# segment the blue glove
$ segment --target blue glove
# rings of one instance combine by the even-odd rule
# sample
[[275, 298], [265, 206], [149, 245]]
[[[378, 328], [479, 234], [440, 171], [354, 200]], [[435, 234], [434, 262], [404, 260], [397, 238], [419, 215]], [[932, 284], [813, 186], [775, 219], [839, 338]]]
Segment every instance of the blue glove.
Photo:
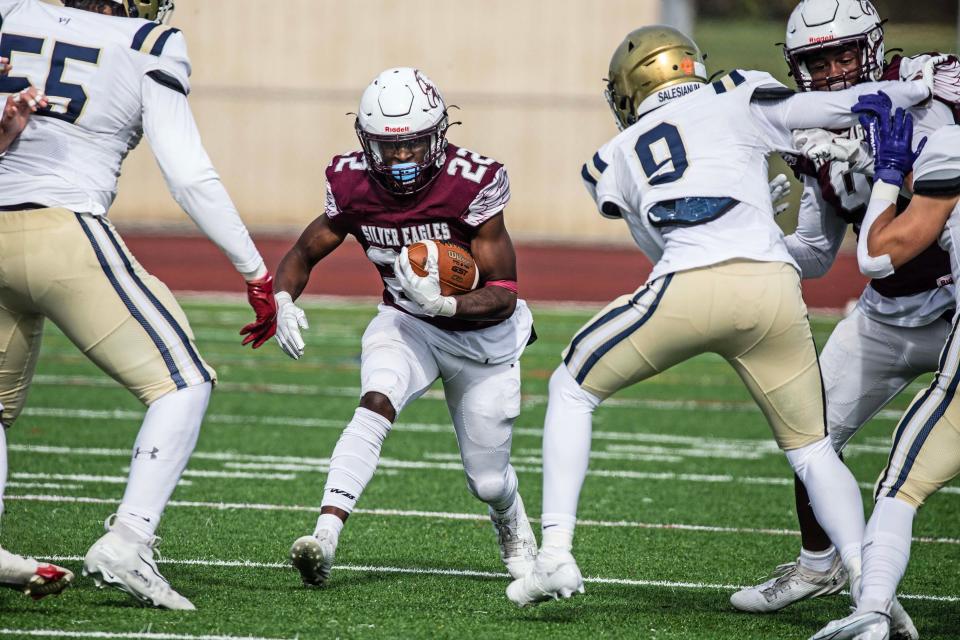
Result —
[[855, 113], [860, 113], [860, 123], [864, 128], [875, 159], [875, 178], [889, 184], [902, 187], [906, 175], [912, 171], [913, 165], [926, 142], [926, 137], [922, 140], [915, 153], [912, 148], [913, 130], [913, 117], [899, 107], [891, 114], [892, 103], [887, 95], [882, 92], [861, 96], [858, 102], [851, 110]]

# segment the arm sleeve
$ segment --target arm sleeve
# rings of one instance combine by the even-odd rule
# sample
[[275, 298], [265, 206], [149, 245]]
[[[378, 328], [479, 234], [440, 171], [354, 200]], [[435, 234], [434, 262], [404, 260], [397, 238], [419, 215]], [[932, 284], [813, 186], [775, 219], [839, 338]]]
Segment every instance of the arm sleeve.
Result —
[[791, 131], [797, 129], [809, 129], [816, 128], [836, 130], [849, 128], [858, 124], [858, 115], [850, 111], [861, 95], [883, 91], [889, 96], [895, 107], [908, 108], [930, 98], [929, 88], [921, 81], [902, 82], [896, 81], [864, 83], [842, 91], [832, 92], [808, 92], [796, 94], [788, 98], [774, 101], [751, 101], [751, 111], [757, 124], [766, 135], [775, 150], [788, 150], [792, 148]]
[[172, 196], [207, 237], [219, 247], [238, 271], [247, 278], [264, 269], [264, 263], [236, 209], [203, 147], [197, 127], [185, 95], [159, 83], [146, 75], [142, 81], [144, 130]]
[[805, 178], [803, 192], [801, 198], [797, 230], [784, 238], [789, 252], [799, 265], [804, 279], [819, 278], [826, 274], [832, 265], [842, 244], [846, 229], [846, 222], [834, 213], [833, 207], [823, 200], [819, 192], [819, 187], [814, 179]]

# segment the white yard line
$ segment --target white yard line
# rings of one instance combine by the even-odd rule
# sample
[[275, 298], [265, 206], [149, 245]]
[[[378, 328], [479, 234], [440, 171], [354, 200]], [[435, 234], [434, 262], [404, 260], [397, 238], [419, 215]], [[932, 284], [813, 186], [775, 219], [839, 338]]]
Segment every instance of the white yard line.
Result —
[[159, 640], [287, 640], [282, 638], [269, 638], [249, 636], [209, 635], [199, 635], [141, 632], [76, 631], [57, 629], [16, 629], [0, 628], [0, 635], [20, 637], [65, 638], [116, 639]]
[[[509, 573], [452, 569], [355, 565], [338, 565], [334, 567], [334, 571], [351, 571], [355, 572], [464, 577], [474, 577], [492, 579], [510, 579]], [[586, 583], [669, 588], [731, 591], [741, 589], [745, 586], [736, 585], [696, 582], [681, 582], [661, 580], [644, 580], [621, 578], [583, 577]], [[266, 563], [249, 561], [207, 560], [198, 559], [188, 560], [162, 559], [158, 563], [174, 565], [293, 570], [288, 563]], [[905, 599], [944, 602], [960, 602], [960, 596], [939, 596], [920, 594], [898, 594], [898, 598]], [[49, 562], [78, 562], [84, 559], [79, 556], [50, 556], [42, 559]]]
[[[730, 413], [760, 413], [755, 403], [702, 400], [670, 400], [611, 398], [603, 402], [604, 407], [674, 411], [700, 411]], [[360, 387], [336, 387], [321, 385], [310, 385], [219, 382], [217, 387], [220, 392], [253, 394], [262, 393], [274, 395], [292, 395], [311, 398], [322, 397], [352, 397], [360, 400]], [[116, 382], [109, 378], [90, 376], [36, 375], [33, 380], [35, 384], [55, 386], [80, 386], [100, 388], [121, 388]], [[527, 407], [547, 404], [547, 395], [523, 395], [523, 404]], [[882, 419], [899, 420], [903, 411], [883, 410], [875, 416]], [[420, 397], [434, 400], [446, 400], [441, 390], [430, 390]]]
[[[729, 527], [676, 523], [650, 523], [623, 520], [610, 521], [582, 519], [577, 521], [577, 526], [678, 531], [748, 535], [783, 536], [798, 537], [800, 531], [774, 528]], [[239, 510], [317, 513], [318, 507], [312, 506], [254, 503], [223, 503], [173, 500], [168, 503], [170, 507], [209, 509], [220, 511]], [[488, 522], [489, 518], [486, 514], [387, 509], [362, 509], [355, 509], [352, 513], [383, 517], [418, 518], [464, 521]], [[58, 502], [113, 505], [118, 504], [115, 499], [96, 498], [92, 497], [33, 494], [6, 495], [4, 499], [31, 502]], [[960, 545], [960, 539], [939, 537], [914, 537], [914, 543]], [[538, 522], [539, 518], [530, 518], [531, 522]]]
[[[301, 473], [326, 473], [329, 469], [329, 458], [320, 458], [242, 454], [231, 452], [213, 452], [195, 451], [191, 457], [196, 460], [208, 460], [221, 462], [227, 469], [247, 471]], [[687, 473], [592, 469], [587, 475], [622, 480], [641, 480], [723, 484], [734, 483], [767, 486], [793, 486], [793, 477], [769, 477], [735, 476], [728, 474], [693, 474]], [[84, 448], [37, 445], [12, 445], [7, 446], [9, 450], [39, 454], [129, 458], [129, 451], [124, 449]], [[412, 469], [462, 472], [461, 462], [433, 462], [421, 460], [402, 460], [384, 457], [379, 461], [379, 472], [388, 473]], [[514, 465], [518, 472], [537, 474], [542, 473], [541, 466]], [[960, 495], [960, 487], [944, 487], [939, 492], [947, 495]], [[859, 486], [866, 490], [873, 490], [873, 483], [862, 482]]]

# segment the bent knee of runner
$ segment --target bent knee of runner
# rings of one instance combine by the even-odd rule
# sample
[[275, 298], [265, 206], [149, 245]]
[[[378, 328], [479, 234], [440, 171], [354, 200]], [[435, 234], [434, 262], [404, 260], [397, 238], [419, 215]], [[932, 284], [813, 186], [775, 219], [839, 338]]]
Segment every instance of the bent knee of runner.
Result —
[[470, 492], [479, 500], [488, 504], [500, 504], [516, 492], [516, 477], [505, 470], [492, 470], [477, 473], [472, 475], [468, 471], [467, 482]]
[[397, 407], [394, 401], [389, 397], [383, 393], [376, 391], [370, 391], [363, 395], [360, 402], [359, 407], [380, 415], [392, 423], [396, 420]]

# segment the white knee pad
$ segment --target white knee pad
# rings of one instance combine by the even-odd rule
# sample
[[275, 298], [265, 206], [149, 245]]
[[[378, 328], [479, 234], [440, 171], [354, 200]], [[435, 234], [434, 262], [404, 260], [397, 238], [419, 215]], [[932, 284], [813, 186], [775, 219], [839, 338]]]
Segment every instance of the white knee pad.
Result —
[[566, 406], [584, 410], [591, 413], [599, 406], [602, 400], [582, 388], [576, 381], [565, 365], [561, 364], [553, 373], [549, 382], [549, 393], [551, 402], [557, 401]]
[[507, 464], [505, 469], [491, 469], [467, 474], [467, 482], [470, 492], [479, 500], [501, 510], [513, 503], [518, 487], [518, 479], [512, 465]]
[[833, 448], [832, 438], [826, 437], [814, 443], [798, 449], [787, 451], [785, 453], [789, 463], [801, 481], [806, 481], [806, 476], [810, 468], [822, 461], [836, 459], [836, 453]]

